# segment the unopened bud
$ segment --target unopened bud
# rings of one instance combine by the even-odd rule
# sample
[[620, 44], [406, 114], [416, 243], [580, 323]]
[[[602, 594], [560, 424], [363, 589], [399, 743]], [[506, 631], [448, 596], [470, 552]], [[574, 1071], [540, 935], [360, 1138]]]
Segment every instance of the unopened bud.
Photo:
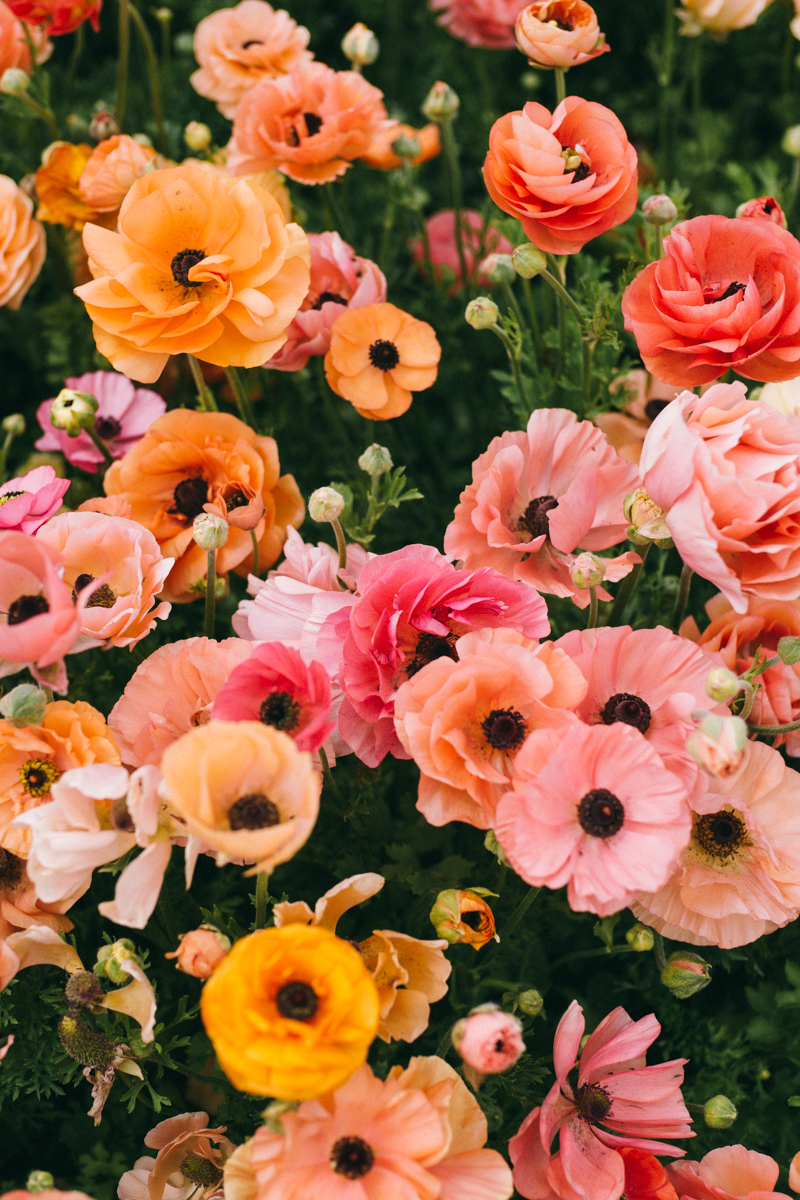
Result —
[[640, 923], [636, 923], [630, 928], [626, 932], [625, 936], [629, 946], [636, 952], [647, 952], [653, 949], [655, 942], [653, 930], [645, 926]]
[[393, 152], [401, 158], [413, 159], [419, 156], [421, 152], [421, 148], [419, 140], [415, 137], [409, 137], [402, 133], [391, 145]]
[[716, 702], [726, 704], [741, 691], [741, 684], [735, 673], [725, 667], [712, 668], [706, 677], [705, 688], [706, 694]]
[[575, 557], [569, 568], [571, 579], [576, 588], [583, 590], [597, 587], [605, 577], [606, 571], [606, 565], [602, 558], [590, 552], [583, 552]]
[[54, 1178], [52, 1174], [46, 1171], [40, 1170], [34, 1170], [29, 1175], [26, 1184], [26, 1191], [36, 1194], [53, 1189], [54, 1187]]
[[172, 10], [167, 7], [160, 7], [152, 11], [158, 21], [166, 24], [170, 22], [172, 18]]
[[76, 972], [69, 976], [65, 988], [65, 997], [71, 1009], [90, 1007], [105, 994], [100, 980], [94, 972], [84, 970]]
[[782, 139], [782, 148], [786, 154], [792, 157], [800, 158], [800, 125], [795, 125], [786, 129]]
[[46, 709], [47, 699], [45, 693], [39, 688], [30, 684], [19, 684], [0, 699], [0, 714], [16, 727], [21, 728], [31, 725], [39, 725], [44, 718]]
[[148, 148], [153, 148], [153, 143], [151, 138], [147, 135], [143, 133], [137, 133], [132, 136], [132, 140], [141, 145]]
[[481, 296], [471, 301], [467, 306], [465, 312], [465, 319], [470, 326], [477, 330], [489, 329], [496, 324], [499, 316], [499, 308], [490, 298]]
[[18, 437], [23, 435], [25, 431], [26, 425], [25, 419], [23, 415], [19, 413], [14, 413], [5, 417], [2, 422], [2, 430], [13, 437]]
[[59, 1040], [69, 1056], [85, 1067], [104, 1069], [112, 1062], [116, 1048], [116, 1044], [101, 1034], [89, 1029], [75, 1014], [67, 1014], [61, 1020], [58, 1027]]
[[718, 778], [726, 778], [736, 771], [744, 755], [748, 732], [746, 722], [739, 717], [707, 713], [700, 721], [699, 726], [687, 737], [686, 748], [698, 764], [709, 774]]
[[788, 223], [784, 212], [777, 200], [770, 195], [753, 199], [738, 206], [735, 214], [737, 218], [766, 220], [784, 229], [788, 228]]
[[508, 859], [493, 830], [489, 829], [486, 834], [484, 841], [484, 845], [487, 850], [496, 857], [499, 864], [505, 866], [509, 865]]
[[493, 284], [497, 285], [513, 283], [517, 274], [513, 264], [512, 255], [493, 253], [486, 256], [479, 265], [479, 274]]
[[176, 53], [180, 55], [192, 55], [194, 47], [194, 33], [188, 30], [185, 30], [178, 33], [175, 37], [173, 43]]
[[460, 100], [454, 90], [442, 81], [437, 81], [431, 89], [421, 107], [422, 113], [430, 120], [440, 124], [455, 118], [460, 106]]
[[50, 421], [54, 427], [67, 433], [69, 437], [78, 437], [84, 429], [93, 427], [99, 402], [92, 394], [64, 388], [53, 401], [50, 412]]
[[184, 140], [189, 149], [193, 151], [202, 151], [206, 149], [210, 146], [212, 139], [212, 134], [210, 129], [206, 124], [196, 121], [191, 121], [186, 126], [184, 130]]
[[708, 1100], [704, 1105], [703, 1110], [704, 1120], [707, 1126], [717, 1129], [728, 1129], [738, 1117], [738, 1112], [734, 1104], [725, 1095], [718, 1095]]
[[114, 115], [102, 107], [95, 112], [90, 122], [88, 131], [91, 138], [99, 142], [119, 134], [120, 128], [117, 120]]
[[107, 977], [111, 982], [119, 984], [130, 982], [130, 975], [120, 967], [123, 962], [132, 960], [141, 966], [133, 943], [130, 939], [122, 938], [110, 944], [105, 945], [99, 949], [94, 970], [99, 977]]
[[544, 1000], [540, 993], [535, 989], [527, 989], [517, 996], [517, 1005], [520, 1011], [525, 1015], [531, 1017], [537, 1017], [541, 1012], [544, 1005]]
[[313, 492], [308, 501], [308, 514], [315, 522], [331, 522], [339, 518], [345, 508], [345, 498], [332, 487], [322, 487]]
[[800, 662], [800, 637], [792, 636], [785, 636], [778, 641], [777, 652], [783, 663], [791, 666]]
[[650, 497], [644, 488], [639, 488], [626, 496], [623, 505], [623, 512], [630, 525], [626, 532], [629, 539], [638, 545], [644, 545], [651, 541], [664, 548], [672, 547], [671, 535], [666, 522], [666, 513]]
[[660, 976], [662, 982], [677, 999], [687, 999], [709, 985], [711, 979], [711, 966], [698, 955], [687, 950], [681, 950], [671, 954]]
[[197, 545], [206, 552], [218, 549], [226, 544], [229, 534], [229, 524], [224, 518], [212, 513], [203, 512], [193, 519], [192, 536]]
[[5, 95], [14, 96], [20, 96], [27, 92], [30, 84], [30, 79], [26, 72], [21, 69], [12, 67], [6, 69], [3, 73], [0, 79], [0, 92]]
[[547, 268], [547, 260], [544, 253], [531, 243], [527, 243], [516, 247], [513, 251], [511, 256], [514, 269], [522, 278], [530, 279], [542, 273]]
[[646, 223], [655, 226], [664, 226], [676, 220], [678, 215], [676, 206], [670, 197], [664, 194], [658, 194], [648, 198], [641, 207]]
[[377, 59], [380, 49], [379, 42], [374, 32], [361, 22], [357, 22], [345, 35], [341, 43], [341, 48], [346, 58], [354, 65], [362, 66], [371, 64]]
[[379, 476], [391, 470], [393, 466], [393, 461], [388, 449], [374, 442], [362, 454], [357, 460], [359, 468], [371, 476]]

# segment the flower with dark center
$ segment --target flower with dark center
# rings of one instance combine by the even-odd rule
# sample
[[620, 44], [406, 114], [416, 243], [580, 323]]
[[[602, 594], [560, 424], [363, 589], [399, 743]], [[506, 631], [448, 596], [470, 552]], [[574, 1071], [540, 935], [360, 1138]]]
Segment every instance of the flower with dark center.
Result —
[[35, 798], [39, 798], [49, 793], [53, 784], [60, 778], [60, 772], [51, 760], [43, 758], [30, 758], [19, 768], [19, 778], [24, 791]]
[[174, 514], [181, 514], [191, 521], [203, 511], [203, 505], [208, 501], [208, 486], [206, 480], [201, 477], [195, 477], [184, 480], [178, 484], [173, 493], [174, 507], [167, 511]]
[[415, 650], [414, 656], [406, 671], [407, 677], [410, 678], [429, 663], [443, 657], [447, 657], [454, 661], [458, 661], [455, 645], [458, 636], [453, 633], [443, 636], [422, 632], [419, 636]]
[[749, 840], [746, 825], [742, 819], [732, 811], [723, 810], [716, 813], [707, 814], [696, 818], [694, 822], [693, 838], [708, 855], [722, 861], [733, 858], [739, 849], [749, 844]]
[[[104, 583], [95, 591], [90, 594], [86, 607], [97, 607], [112, 608], [117, 598], [108, 584]], [[81, 574], [76, 578], [72, 593], [73, 603], [77, 603], [78, 593], [94, 581], [94, 577], [89, 574]]]
[[122, 796], [115, 799], [111, 806], [109, 818], [113, 827], [122, 832], [134, 832], [135, 828], [134, 822], [127, 806], [126, 797]]
[[603, 723], [609, 725], [619, 722], [630, 725], [638, 729], [643, 734], [648, 731], [651, 721], [651, 710], [645, 701], [638, 696], [626, 693], [617, 693], [607, 701], [600, 714]]
[[115, 417], [102, 417], [95, 420], [95, 431], [101, 439], [107, 441], [118, 437], [121, 431], [121, 424]]
[[228, 512], [241, 507], [245, 507], [249, 502], [243, 491], [239, 490], [235, 490], [230, 495], [225, 498], [225, 505]]
[[600, 788], [592, 790], [584, 795], [578, 806], [578, 820], [583, 830], [591, 836], [603, 839], [613, 836], [622, 828], [624, 821], [624, 807], [618, 798], [608, 790]]
[[261, 45], [264, 43], [258, 39], [251, 39], [242, 44], [242, 49], [247, 50], [255, 45]]
[[519, 520], [519, 527], [530, 534], [534, 538], [544, 535], [549, 537], [549, 520], [548, 513], [558, 505], [558, 499], [550, 495], [543, 495], [531, 501], [528, 505], [524, 513]]
[[25, 868], [24, 860], [0, 846], [0, 888], [12, 890], [23, 880]]
[[706, 303], [716, 303], [729, 298], [737, 294], [737, 292], [744, 292], [746, 285], [734, 281], [729, 284], [725, 290], [718, 295], [714, 295], [713, 292], [718, 285], [710, 285], [704, 289], [704, 299]]
[[333, 1145], [329, 1158], [331, 1169], [349, 1180], [359, 1179], [370, 1171], [374, 1163], [374, 1153], [370, 1146], [358, 1136], [350, 1136], [338, 1139]]
[[31, 618], [49, 611], [49, 603], [43, 595], [22, 595], [12, 602], [8, 610], [7, 619], [8, 625], [20, 624]]
[[247, 829], [251, 830], [275, 826], [281, 823], [280, 813], [278, 807], [262, 793], [250, 793], [238, 799], [229, 809], [228, 816], [231, 830]]
[[313, 310], [320, 310], [323, 304], [330, 302], [347, 307], [347, 300], [341, 296], [331, 292], [326, 291], [321, 293], [316, 302], [312, 307]]
[[309, 1021], [314, 1017], [318, 1009], [319, 1001], [317, 994], [308, 983], [301, 981], [292, 981], [282, 986], [278, 991], [276, 997], [276, 1005], [279, 1012], [285, 1018], [302, 1021]]
[[372, 365], [384, 372], [391, 370], [399, 364], [400, 358], [396, 345], [391, 341], [384, 339], [379, 339], [369, 346], [368, 356]]
[[0, 507], [12, 499], [28, 493], [24, 490], [19, 491], [12, 491], [6, 492], [0, 495]]
[[185, 249], [173, 257], [171, 264], [171, 270], [175, 281], [185, 287], [197, 287], [201, 286], [201, 281], [189, 280], [188, 273], [191, 268], [206, 257], [205, 252], [198, 249]]
[[65, 986], [65, 997], [71, 1009], [77, 1009], [89, 1007], [95, 1003], [105, 994], [100, 979], [94, 972], [82, 970], [70, 975]]
[[468, 911], [461, 914], [461, 922], [476, 931], [480, 930], [485, 919], [484, 914], [477, 911]]
[[649, 421], [653, 422], [656, 418], [671, 401], [654, 399], [647, 402], [645, 406], [645, 415]]
[[516, 709], [503, 709], [501, 710], [492, 710], [482, 723], [482, 730], [487, 741], [493, 748], [501, 750], [514, 750], [524, 741], [527, 734], [527, 728], [524, 718]]
[[262, 722], [284, 732], [291, 732], [299, 725], [301, 707], [288, 691], [270, 693], [260, 706], [259, 717]]
[[578, 1087], [575, 1092], [575, 1103], [579, 1113], [583, 1120], [592, 1125], [596, 1125], [602, 1122], [607, 1116], [612, 1106], [612, 1102], [607, 1090], [598, 1084], [585, 1084]]
[[205, 1188], [213, 1187], [219, 1184], [223, 1177], [223, 1171], [208, 1159], [194, 1153], [189, 1153], [181, 1163], [179, 1169], [184, 1178]]
[[588, 177], [591, 172], [591, 167], [583, 161], [580, 166], [574, 171], [572, 183], [576, 183], [581, 181]]
[[323, 124], [323, 118], [317, 114], [309, 112], [303, 114], [306, 126], [307, 136], [311, 137], [318, 133]]

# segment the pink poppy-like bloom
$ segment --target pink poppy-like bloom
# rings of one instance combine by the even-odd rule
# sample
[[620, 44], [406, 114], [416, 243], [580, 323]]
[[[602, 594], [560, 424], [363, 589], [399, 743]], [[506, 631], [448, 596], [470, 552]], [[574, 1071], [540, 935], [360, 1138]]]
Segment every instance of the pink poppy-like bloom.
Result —
[[0, 175], [0, 307], [6, 306], [15, 311], [19, 309], [26, 294], [38, 276], [46, 255], [46, 239], [43, 225], [33, 217], [33, 202], [14, 180], [4, 175]]
[[430, 0], [430, 9], [441, 14], [437, 21], [448, 33], [471, 46], [493, 49], [513, 49], [515, 45], [514, 25], [518, 15], [525, 6], [524, 0]]
[[537, 0], [523, 9], [517, 18], [515, 28], [516, 43], [519, 50], [528, 56], [529, 63], [534, 66], [566, 70], [589, 61], [610, 50], [600, 29], [595, 11], [585, 0]]
[[715, 380], [731, 368], [744, 377], [764, 382], [788, 380], [797, 375], [800, 358], [800, 244], [790, 233], [769, 221], [704, 215], [676, 225], [664, 241], [664, 256], [643, 269], [626, 289], [622, 303], [626, 331], [634, 333], [645, 367], [660, 381], [689, 388]]
[[51, 466], [42, 466], [33, 469], [24, 476], [10, 479], [0, 487], [0, 530], [13, 530], [32, 535], [61, 508], [63, 497], [70, 485], [70, 480], [58, 477]]
[[264, 0], [242, 0], [236, 7], [219, 9], [199, 22], [194, 33], [194, 53], [201, 67], [190, 76], [190, 83], [199, 94], [215, 102], [223, 115], [232, 120], [242, 97], [258, 82], [286, 74], [314, 57], [307, 47], [310, 35], [306, 28], [298, 25], [285, 10], [276, 10]]
[[119, 134], [102, 141], [97, 145], [81, 173], [78, 188], [80, 199], [90, 208], [96, 212], [109, 213], [118, 209], [136, 179], [155, 166], [157, 157], [152, 147], [144, 146], [127, 135]]
[[[619, 1200], [625, 1186], [625, 1165], [620, 1149], [635, 1148], [659, 1155], [683, 1156], [686, 1151], [652, 1139], [694, 1137], [689, 1125], [691, 1120], [681, 1094], [686, 1058], [646, 1067], [646, 1051], [662, 1031], [654, 1014], [634, 1022], [623, 1008], [617, 1007], [599, 1024], [580, 1051], [585, 1025], [582, 1007], [574, 1000], [560, 1021], [554, 1038], [554, 1060], [557, 1079], [541, 1106], [531, 1112], [509, 1144], [515, 1189], [528, 1200], [550, 1200], [554, 1197], [579, 1196], [599, 1200]], [[559, 1134], [559, 1150], [550, 1157], [555, 1134]], [[576, 1065], [579, 1073], [575, 1084], [568, 1078]]]
[[528, 884], [556, 889], [567, 885], [568, 902], [573, 910], [594, 912], [603, 917], [618, 912], [645, 889], [656, 891], [668, 882], [691, 835], [692, 823], [684, 785], [637, 730], [626, 724], [590, 725], [574, 722], [561, 728], [533, 731], [516, 757], [513, 790], [505, 793], [497, 804], [494, 832], [514, 869]]
[[202, 1194], [217, 1191], [217, 1187], [204, 1186], [180, 1175], [180, 1166], [190, 1154], [218, 1170], [234, 1149], [234, 1145], [225, 1135], [226, 1127], [210, 1128], [208, 1114], [203, 1111], [176, 1115], [158, 1123], [144, 1138], [145, 1145], [158, 1151], [157, 1157], [143, 1156], [136, 1161], [134, 1168], [122, 1175], [118, 1189], [119, 1200], [183, 1200], [200, 1189]]
[[250, 1165], [255, 1177], [255, 1200], [267, 1200], [280, 1190], [298, 1200], [317, 1200], [321, 1196], [363, 1195], [373, 1200], [401, 1195], [408, 1200], [463, 1200], [508, 1200], [513, 1191], [511, 1172], [499, 1153], [485, 1148], [488, 1126], [477, 1102], [454, 1070], [439, 1057], [414, 1057], [407, 1068], [392, 1067], [385, 1082], [377, 1078], [365, 1063], [339, 1089], [317, 1099], [305, 1101], [281, 1117], [284, 1133], [278, 1135], [263, 1125], [253, 1137]]
[[685, 563], [720, 589], [738, 613], [747, 611], [748, 595], [780, 600], [794, 600], [800, 592], [800, 528], [796, 519], [800, 509], [800, 418], [778, 412], [769, 405], [747, 399], [744, 385], [740, 382], [711, 386], [702, 397], [686, 391], [662, 412], [647, 433], [640, 462], [641, 483], [655, 503], [665, 510], [667, 526]]
[[[113, 371], [98, 371], [65, 379], [65, 387], [89, 393], [99, 401], [94, 428], [105, 444], [112, 458], [122, 458], [144, 435], [150, 425], [166, 412], [166, 402], [155, 392], [142, 388], [135, 388], [133, 382], [126, 376]], [[37, 411], [37, 418], [44, 434], [35, 444], [39, 451], [61, 451], [70, 463], [94, 474], [104, 463], [103, 456], [85, 432], [81, 432], [77, 438], [70, 438], [65, 431], [55, 429], [49, 420], [53, 399], [42, 402]]]
[[175, 559], [162, 557], [160, 546], [151, 532], [135, 521], [93, 512], [73, 512], [54, 517], [37, 533], [37, 538], [61, 553], [64, 570], [63, 579], [74, 595], [98, 579], [104, 580], [96, 591], [91, 591], [81, 612], [80, 633], [103, 647], [122, 646], [133, 647], [153, 630], [158, 619], [165, 620], [171, 611], [170, 603], [156, 604], [156, 597], [161, 591]]
[[339, 714], [339, 732], [367, 766], [377, 766], [388, 752], [400, 758], [408, 757], [394, 728], [394, 698], [400, 685], [427, 663], [441, 657], [456, 658], [455, 641], [464, 634], [480, 628], [510, 628], [532, 639], [549, 633], [545, 602], [534, 590], [513, 582], [489, 568], [475, 571], [458, 570], [434, 547], [418, 544], [372, 558], [359, 573], [359, 598], [353, 606], [329, 616], [319, 641], [330, 655], [342, 653], [339, 681], [345, 695]]
[[691, 839], [682, 854], [677, 869], [666, 884], [639, 894], [630, 906], [637, 918], [669, 938], [697, 945], [716, 945], [727, 949], [746, 944], [795, 920], [800, 912], [800, 774], [787, 766], [779, 753], [763, 743], [749, 742], [740, 769], [723, 778], [708, 777], [706, 794], [696, 801]]
[[[449, 283], [448, 294], [453, 295], [464, 287], [455, 234], [455, 210], [445, 209], [429, 217], [425, 222], [430, 252], [430, 261], [437, 284]], [[468, 275], [472, 278], [476, 261], [492, 253], [511, 254], [514, 246], [492, 225], [485, 226], [483, 216], [476, 210], [460, 209], [460, 220], [464, 257]], [[424, 269], [425, 250], [422, 240], [418, 239], [410, 243], [412, 257]], [[476, 284], [482, 288], [491, 286], [491, 282], [479, 266]]]
[[430, 824], [441, 825], [456, 819], [483, 829], [493, 826], [498, 799], [509, 789], [515, 760], [529, 733], [536, 728], [561, 728], [575, 719], [569, 711], [580, 703], [586, 690], [586, 680], [566, 654], [549, 643], [538, 645], [510, 629], [501, 627], [468, 634], [454, 644], [455, 661], [448, 654], [431, 661], [405, 680], [394, 699], [395, 729], [404, 749], [421, 769], [417, 806]]
[[[740, 1144], [718, 1148], [709, 1152], [698, 1162], [686, 1160], [680, 1163], [670, 1164], [667, 1170], [669, 1180], [682, 1200], [791, 1200], [786, 1194], [773, 1191], [779, 1175], [779, 1166], [771, 1157], [748, 1149]], [[789, 1185], [794, 1191], [799, 1180], [793, 1180], [790, 1172]]]
[[522, 110], [506, 114], [493, 124], [483, 171], [485, 184], [493, 200], [504, 211], [518, 218], [531, 242], [547, 253], [558, 255], [578, 253], [588, 241], [626, 221], [634, 212], [638, 199], [638, 157], [621, 123], [612, 111], [602, 105], [570, 95], [552, 113], [539, 103], [528, 102]]
[[268, 362], [268, 368], [290, 371], [303, 369], [311, 356], [325, 355], [330, 348], [331, 328], [344, 308], [355, 308], [386, 301], [386, 278], [377, 264], [356, 254], [336, 231], [308, 235], [311, 258], [311, 276], [308, 294], [286, 332], [287, 342]]
[[514, 1015], [501, 1011], [497, 1005], [487, 1005], [472, 1011], [453, 1031], [454, 1044], [465, 1065], [481, 1075], [499, 1073], [514, 1065], [525, 1051], [525, 1045], [521, 1036], [521, 1024]]
[[[636, 469], [617, 455], [600, 430], [565, 409], [539, 409], [532, 413], [525, 431], [511, 431], [493, 439], [486, 451], [472, 464], [472, 481], [462, 493], [455, 514], [444, 535], [445, 552], [462, 560], [467, 571], [486, 566], [550, 594], [573, 597], [582, 608], [589, 600], [577, 590], [568, 571], [576, 548], [597, 552], [625, 540], [627, 525], [623, 511], [624, 497], [638, 485]], [[628, 551], [617, 558], [605, 560], [607, 580], [621, 579], [639, 558]], [[600, 587], [597, 595], [602, 599], [612, 598]]]
[[769, 221], [783, 229], [787, 228], [786, 216], [777, 200], [770, 196], [766, 196], [751, 200], [739, 206], [736, 211], [737, 218], [749, 218], [765, 220]]
[[53, 47], [47, 35], [47, 30], [34, 25], [26, 26], [18, 19], [7, 5], [0, 0], [0, 77], [8, 68], [19, 68], [29, 74], [31, 70], [31, 61], [30, 44], [34, 49], [36, 62], [39, 66], [51, 56]]
[[148, 764], [158, 765], [166, 748], [191, 729], [209, 721], [214, 700], [233, 670], [247, 659], [253, 651], [253, 644], [233, 636], [218, 642], [201, 636], [177, 641], [160, 647], [139, 666], [109, 715], [109, 726], [116, 736], [123, 762], [133, 768]]
[[293, 738], [299, 749], [314, 752], [323, 745], [333, 726], [330, 678], [322, 665], [314, 660], [307, 665], [297, 650], [277, 642], [265, 642], [256, 646], [249, 658], [234, 669], [214, 700], [211, 711], [212, 718], [230, 721], [246, 720], [263, 722], [287, 733]]

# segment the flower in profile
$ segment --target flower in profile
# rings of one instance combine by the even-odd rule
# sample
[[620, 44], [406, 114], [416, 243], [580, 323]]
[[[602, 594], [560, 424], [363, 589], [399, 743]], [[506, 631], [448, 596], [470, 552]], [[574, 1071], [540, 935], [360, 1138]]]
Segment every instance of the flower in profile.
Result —
[[[688, 1161], [670, 1165], [667, 1170], [669, 1180], [682, 1200], [705, 1200], [712, 1195], [715, 1200], [759, 1200], [768, 1195], [776, 1200], [790, 1200], [786, 1193], [774, 1192], [780, 1171], [778, 1164], [769, 1156], [747, 1149], [741, 1145], [729, 1145], [712, 1150], [698, 1162]], [[794, 1187], [790, 1174], [790, 1187]]]
[[31, 59], [31, 43], [34, 49], [34, 54], [37, 65], [44, 63], [51, 56], [53, 47], [47, 35], [47, 30], [33, 26], [25, 26], [15, 15], [6, 3], [0, 3], [0, 78], [6, 69], [17, 68], [30, 73], [32, 64]]
[[7, 480], [0, 488], [0, 529], [17, 531], [27, 534], [33, 534], [58, 511], [71, 481], [57, 476], [52, 466], [35, 467], [25, 475]]
[[760, 219], [769, 221], [783, 229], [787, 228], [786, 216], [777, 200], [771, 196], [765, 196], [751, 200], [738, 206], [736, 213], [736, 218], [749, 218]]
[[[75, 925], [65, 914], [86, 890], [81, 887], [59, 901], [45, 902], [37, 894], [36, 889], [28, 873], [26, 860], [0, 847], [0, 943], [14, 933], [35, 926], [45, 926], [58, 933], [70, 931]], [[0, 966], [0, 980], [3, 970]]]
[[753, 25], [772, 0], [681, 0], [681, 7], [676, 10], [678, 16], [683, 23], [681, 31], [685, 36], [698, 36], [706, 29], [716, 40], [722, 40], [732, 30], [745, 28]]
[[200, 67], [190, 78], [191, 84], [199, 94], [215, 102], [223, 115], [232, 120], [242, 97], [260, 80], [280, 77], [314, 58], [307, 48], [310, 35], [306, 28], [298, 25], [285, 10], [276, 10], [264, 0], [242, 0], [235, 7], [219, 9], [200, 21], [194, 32], [194, 52]]
[[63, 225], [70, 229], [82, 230], [87, 222], [96, 220], [99, 214], [81, 198], [79, 185], [82, 172], [93, 153], [93, 147], [87, 143], [75, 144], [56, 140], [47, 147], [42, 157], [42, 164], [35, 174], [35, 188], [38, 199], [37, 220]]
[[78, 185], [79, 196], [88, 207], [99, 213], [110, 213], [118, 210], [134, 181], [155, 165], [157, 156], [152, 147], [143, 145], [127, 135], [118, 134], [102, 141], [96, 146], [81, 173]]
[[38, 276], [45, 259], [46, 247], [44, 228], [38, 221], [33, 219], [33, 208], [30, 198], [9, 176], [0, 175], [0, 273], [0, 305], [15, 310], [19, 308], [27, 292]]
[[512, 49], [515, 45], [514, 27], [517, 16], [525, 6], [525, 0], [429, 0], [429, 7], [440, 14], [438, 21], [450, 34], [469, 45], [491, 49]]
[[[585, 1027], [582, 1007], [574, 1000], [559, 1023], [553, 1044], [557, 1079], [542, 1105], [531, 1112], [509, 1144], [516, 1190], [529, 1200], [569, 1193], [588, 1196], [595, 1200], [619, 1200], [625, 1183], [625, 1163], [620, 1152], [623, 1146], [661, 1155], [681, 1156], [686, 1152], [651, 1137], [681, 1138], [693, 1135], [689, 1126], [691, 1120], [681, 1093], [684, 1058], [645, 1067], [645, 1051], [658, 1037], [662, 1028], [652, 1013], [635, 1023], [620, 1006], [604, 1019], [580, 1049]], [[557, 1133], [561, 1148], [551, 1157], [551, 1147]], [[573, 1083], [568, 1076], [578, 1066], [577, 1082]]]
[[[419, 129], [402, 123], [388, 125], [379, 131], [361, 158], [366, 165], [373, 168], [387, 171], [400, 169], [407, 160], [411, 166], [417, 166], [437, 156], [441, 151], [441, 136], [439, 126], [432, 122]], [[400, 156], [393, 147], [400, 137], [418, 145], [419, 152], [410, 156]]]
[[380, 1022], [378, 991], [357, 949], [325, 929], [294, 924], [281, 928], [264, 929], [239, 940], [203, 988], [200, 1014], [223, 1070], [238, 1090], [288, 1101], [305, 1100], [335, 1091], [363, 1064]]
[[584, 0], [536, 0], [520, 12], [516, 20], [515, 29], [516, 43], [519, 50], [527, 55], [532, 66], [565, 70], [587, 62], [610, 50], [600, 29], [594, 9]]
[[642, 369], [634, 369], [613, 381], [608, 390], [613, 394], [622, 393], [629, 398], [621, 411], [611, 411], [594, 416], [593, 422], [605, 435], [608, 442], [620, 457], [637, 465], [641, 456], [643, 441], [652, 422], [679, 393], [680, 389], [667, 384], [662, 384]]
[[166, 959], [176, 959], [176, 966], [179, 970], [196, 978], [208, 979], [230, 950], [232, 942], [218, 928], [210, 924], [203, 924], [198, 928], [180, 936], [178, 950], [165, 954]]
[[19, 19], [29, 25], [46, 27], [48, 36], [60, 36], [72, 32], [86, 20], [90, 20], [94, 30], [99, 31], [99, 15], [103, 0], [8, 0], [8, 6]]
[[226, 1127], [210, 1128], [208, 1114], [203, 1111], [176, 1115], [160, 1122], [144, 1136], [145, 1145], [158, 1151], [157, 1156], [141, 1156], [133, 1169], [124, 1173], [120, 1179], [118, 1193], [120, 1200], [182, 1200], [198, 1191], [204, 1196], [216, 1191], [221, 1183], [223, 1165], [235, 1147], [225, 1135]]
[[473, 946], [476, 951], [493, 939], [499, 941], [495, 931], [495, 922], [493, 913], [484, 896], [495, 895], [483, 888], [465, 889], [447, 889], [439, 893], [430, 914], [430, 920], [440, 937], [450, 944], [465, 943]]
[[[455, 235], [455, 210], [446, 208], [427, 218], [425, 223], [433, 275], [437, 284], [448, 284], [448, 294], [455, 294], [464, 287], [458, 250]], [[511, 254], [513, 246], [494, 226], [485, 224], [483, 216], [476, 210], [460, 209], [460, 220], [462, 244], [468, 276], [472, 278], [477, 260], [484, 260], [490, 253]], [[426, 269], [424, 244], [420, 238], [410, 243], [412, 256], [422, 270]], [[476, 283], [481, 288], [491, 286], [491, 282], [479, 265]]]

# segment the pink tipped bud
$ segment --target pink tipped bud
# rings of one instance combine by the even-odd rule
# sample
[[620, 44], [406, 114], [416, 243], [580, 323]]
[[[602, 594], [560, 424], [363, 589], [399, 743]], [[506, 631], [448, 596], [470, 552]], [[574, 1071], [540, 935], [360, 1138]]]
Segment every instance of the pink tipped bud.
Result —
[[505, 1071], [516, 1063], [525, 1050], [521, 1035], [521, 1024], [517, 1018], [493, 1005], [487, 1004], [475, 1009], [454, 1027], [452, 1038], [454, 1046], [466, 1065], [481, 1076]]
[[771, 195], [754, 199], [738, 206], [736, 213], [736, 218], [752, 218], [769, 221], [784, 229], [788, 228], [786, 217], [779, 203]]
[[598, 587], [605, 577], [606, 571], [606, 565], [602, 558], [589, 552], [583, 552], [575, 557], [569, 568], [572, 581], [576, 588], [583, 590]]
[[695, 731], [689, 735], [686, 745], [688, 751], [701, 767], [711, 775], [720, 778], [730, 776], [739, 766], [743, 757], [747, 740], [747, 725], [741, 718], [734, 716], [724, 716], [708, 713], [703, 718]]
[[113, 114], [104, 109], [99, 109], [94, 115], [89, 125], [89, 134], [92, 139], [99, 142], [119, 134], [120, 130], [119, 124]]
[[165, 954], [168, 959], [176, 958], [176, 967], [183, 972], [199, 979], [207, 979], [226, 956], [231, 946], [230, 940], [216, 926], [205, 924], [181, 937], [177, 951]]
[[646, 223], [655, 226], [664, 226], [676, 220], [678, 215], [677, 209], [670, 197], [664, 194], [657, 194], [647, 199], [642, 206], [642, 210]]

